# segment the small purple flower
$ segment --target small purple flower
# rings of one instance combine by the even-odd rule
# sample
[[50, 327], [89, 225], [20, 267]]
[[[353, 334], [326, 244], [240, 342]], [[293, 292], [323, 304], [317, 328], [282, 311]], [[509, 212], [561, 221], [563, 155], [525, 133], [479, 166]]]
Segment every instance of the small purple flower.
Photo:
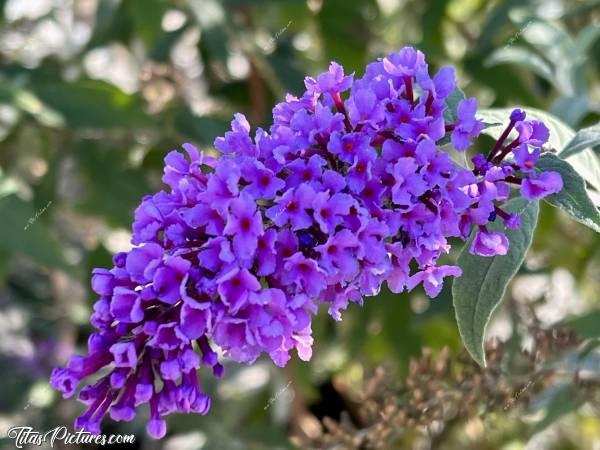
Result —
[[257, 156], [257, 149], [249, 135], [250, 126], [245, 116], [240, 113], [236, 113], [233, 121], [231, 122], [232, 130], [225, 133], [225, 137], [219, 137], [215, 140], [214, 144], [217, 149], [226, 154], [231, 153], [249, 156]]
[[537, 175], [533, 174], [528, 178], [523, 179], [520, 191], [523, 196], [524, 197], [529, 200], [538, 200], [562, 190], [563, 186], [563, 182], [559, 173], [551, 171], [546, 172], [542, 172]]
[[338, 93], [346, 91], [351, 87], [353, 80], [353, 75], [345, 76], [343, 67], [335, 62], [331, 62], [328, 71], [323, 73], [317, 77], [316, 82], [313, 78], [307, 77], [307, 88], [320, 93]]
[[237, 164], [228, 159], [224, 159], [216, 168], [213, 176], [209, 178], [206, 191], [201, 194], [202, 200], [216, 210], [222, 213], [226, 211], [231, 200], [237, 197], [239, 190], [239, 182], [241, 175], [241, 171]]
[[512, 111], [510, 115], [510, 121], [515, 123], [521, 121], [525, 120], [526, 114], [525, 112], [517, 108]]
[[244, 179], [248, 180], [251, 183], [243, 190], [258, 199], [271, 199], [275, 197], [278, 191], [282, 190], [285, 186], [285, 182], [279, 178], [277, 178], [273, 172], [265, 167], [263, 164], [257, 161], [253, 161], [246, 164], [242, 172]]
[[225, 274], [217, 280], [218, 287], [218, 291], [224, 304], [228, 306], [233, 313], [237, 311], [248, 301], [249, 293], [260, 290], [260, 284], [256, 278], [246, 269], [234, 269]]
[[485, 175], [488, 170], [492, 167], [493, 167], [493, 164], [487, 160], [483, 154], [478, 154], [472, 158], [472, 160], [476, 173], [483, 175]]
[[536, 163], [539, 158], [541, 152], [540, 148], [535, 149], [531, 152], [529, 152], [529, 148], [527, 144], [521, 144], [514, 148], [513, 153], [515, 162], [522, 172], [534, 172], [534, 167]]
[[207, 328], [210, 323], [211, 318], [211, 314], [208, 308], [203, 309], [197, 308], [188, 304], [184, 304], [181, 309], [181, 314], [180, 318], [181, 324], [181, 331], [188, 339], [193, 340], [198, 338], [205, 334]]
[[257, 275], [262, 276], [266, 276], [271, 274], [275, 271], [277, 258], [276, 259], [277, 254], [275, 250], [275, 244], [277, 237], [277, 233], [273, 228], [266, 230], [264, 234], [258, 238], [256, 255], [258, 268]]
[[325, 244], [316, 247], [315, 250], [321, 254], [320, 263], [331, 276], [340, 273], [344, 279], [350, 279], [359, 271], [359, 266], [353, 254], [352, 250], [359, 246], [357, 238], [348, 230], [342, 230], [329, 238]]
[[405, 47], [398, 52], [390, 54], [389, 56], [383, 59], [383, 67], [385, 71], [391, 75], [398, 76], [408, 76], [410, 77], [416, 75], [418, 70], [425, 65], [425, 61], [424, 54], [420, 51], [410, 47]]
[[230, 211], [225, 228], [223, 232], [226, 235], [233, 235], [233, 246], [234, 252], [240, 259], [244, 261], [252, 258], [256, 250], [258, 238], [263, 232], [263, 226], [261, 214], [257, 210], [256, 203], [249, 194], [242, 192], [239, 198], [231, 201], [230, 206]]
[[287, 282], [295, 284], [296, 288], [306, 291], [307, 294], [313, 297], [317, 297], [326, 284], [324, 272], [313, 259], [306, 258], [305, 256], [298, 252], [286, 260], [285, 267], [285, 278]]
[[542, 122], [535, 120], [530, 120], [528, 121], [521, 121], [516, 123], [515, 127], [518, 133], [518, 142], [521, 144], [528, 144], [536, 147], [540, 147], [549, 140], [549, 130]]
[[122, 342], [113, 344], [110, 348], [111, 353], [114, 355], [114, 361], [115, 367], [130, 368], [136, 367], [137, 363], [137, 357], [136, 350], [135, 346], [133, 342]]
[[384, 108], [383, 103], [379, 101], [371, 89], [358, 89], [346, 102], [346, 107], [348, 111], [351, 123], [354, 125], [361, 124], [368, 124], [374, 126], [385, 119]]
[[470, 248], [470, 253], [481, 256], [488, 256], [504, 255], [508, 252], [509, 242], [505, 234], [500, 232], [490, 232], [484, 229], [480, 229], [476, 233]]
[[314, 218], [323, 233], [330, 233], [334, 232], [336, 226], [342, 223], [344, 215], [348, 214], [351, 206], [353, 205], [354, 201], [350, 195], [339, 193], [330, 197], [328, 192], [321, 192], [315, 195], [312, 205], [314, 212]]
[[173, 256], [167, 258], [164, 262], [156, 271], [153, 278], [153, 287], [157, 298], [162, 301], [169, 304], [174, 304], [180, 300], [181, 296], [180, 291], [187, 281], [187, 273], [191, 265], [189, 261], [179, 257]]
[[443, 286], [443, 278], [450, 276], [458, 277], [462, 275], [462, 270], [456, 266], [442, 265], [444, 266], [430, 266], [410, 277], [407, 283], [409, 289], [413, 289], [417, 285], [421, 283], [423, 284], [426, 294], [431, 298], [435, 298], [440, 293]]
[[436, 99], [445, 99], [455, 90], [457, 82], [456, 77], [456, 72], [453, 66], [442, 66], [435, 75], [433, 79], [433, 83], [435, 88], [435, 95]]
[[320, 184], [318, 180], [320, 180], [322, 175], [322, 167], [326, 165], [326, 161], [319, 155], [312, 155], [306, 163], [300, 159], [295, 160], [285, 167], [291, 172], [286, 179], [286, 183], [288, 187], [296, 187], [304, 183], [309, 183], [312, 187], [318, 188]]
[[466, 150], [471, 144], [470, 137], [477, 137], [483, 128], [483, 123], [475, 117], [477, 106], [477, 102], [475, 98], [461, 100], [458, 105], [457, 112], [458, 118], [451, 135], [451, 141], [454, 147], [458, 150]]
[[144, 317], [144, 313], [142, 305], [142, 300], [139, 294], [129, 288], [123, 286], [119, 286], [114, 289], [110, 306], [110, 312], [118, 321], [126, 323], [137, 323], [142, 321]]
[[398, 158], [397, 163], [387, 171], [393, 175], [395, 182], [392, 188], [392, 199], [394, 203], [405, 207], [409, 207], [415, 203], [414, 199], [427, 191], [427, 184], [417, 172], [418, 166], [413, 158], [406, 157], [402, 158]]
[[328, 148], [329, 152], [335, 155], [342, 161], [352, 164], [356, 154], [368, 149], [370, 140], [369, 136], [359, 133], [350, 133], [344, 134], [338, 132], [333, 133], [329, 141]]
[[520, 218], [518, 215], [514, 214], [508, 214], [508, 215], [504, 220], [505, 226], [510, 229], [516, 229], [520, 228], [521, 224]]
[[131, 276], [133, 280], [141, 283], [145, 283], [149, 281], [153, 278], [153, 273], [162, 261], [164, 251], [162, 247], [152, 242], [141, 247], [135, 248], [127, 255], [126, 260], [125, 267], [127, 271]]
[[307, 228], [312, 224], [312, 220], [306, 210], [312, 207], [312, 203], [315, 196], [315, 191], [308, 184], [301, 184], [297, 189], [292, 188], [285, 192], [276, 202], [277, 204], [266, 211], [266, 216], [274, 222], [277, 226], [281, 227], [289, 222], [292, 226], [292, 230], [297, 230]]
[[377, 155], [375, 151], [371, 149], [367, 149], [360, 152], [355, 155], [353, 164], [348, 168], [347, 185], [351, 192], [358, 193], [364, 189], [365, 185], [372, 177], [372, 172], [371, 168], [377, 157]]

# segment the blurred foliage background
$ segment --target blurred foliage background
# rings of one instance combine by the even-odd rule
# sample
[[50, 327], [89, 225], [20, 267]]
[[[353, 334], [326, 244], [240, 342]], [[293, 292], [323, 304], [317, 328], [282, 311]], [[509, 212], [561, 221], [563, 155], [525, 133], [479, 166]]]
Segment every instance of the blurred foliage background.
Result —
[[[548, 110], [576, 129], [599, 122], [600, 114], [600, 4], [599, 0], [287, 0], [0, 0], [0, 379], [0, 445], [15, 445], [2, 436], [10, 426], [27, 425], [43, 430], [71, 423], [82, 407], [73, 400], [64, 401], [47, 386], [49, 372], [85, 343], [90, 329], [87, 321], [94, 298], [89, 285], [91, 268], [110, 266], [111, 253], [128, 248], [133, 210], [144, 194], [159, 190], [163, 156], [186, 140], [206, 149], [225, 131], [234, 111], [244, 112], [254, 126], [268, 126], [271, 107], [287, 93], [302, 93], [304, 75], [320, 73], [334, 59], [359, 75], [368, 61], [408, 44], [425, 51], [432, 71], [447, 63], [457, 66], [461, 87], [483, 107], [522, 105]], [[168, 437], [156, 443], [145, 436], [143, 419], [126, 424], [105, 421], [105, 433], [135, 433], [138, 439], [130, 449], [278, 449], [320, 447], [324, 416], [339, 420], [343, 410], [356, 411], [370, 391], [365, 384], [382, 370], [390, 386], [416, 374], [409, 362], [428, 348], [435, 355], [458, 359], [461, 348], [448, 288], [433, 302], [419, 292], [396, 296], [386, 293], [367, 300], [363, 308], [353, 305], [336, 324], [324, 312], [314, 323], [314, 358], [309, 364], [294, 360], [282, 371], [263, 359], [251, 367], [227, 364], [225, 378], [217, 385], [207, 380], [204, 387], [215, 397], [209, 416], [170, 416]], [[595, 390], [577, 396], [574, 387], [584, 378], [600, 377], [600, 357], [593, 351], [600, 335], [600, 236], [545, 206], [531, 252], [488, 331], [504, 341], [509, 361], [496, 369], [509, 376], [521, 349], [535, 341], [535, 332], [567, 322], [586, 342], [550, 353], [555, 376], [540, 385], [529, 375], [515, 381], [510, 407], [497, 408], [493, 414], [481, 406], [453, 419], [411, 426], [377, 448], [454, 449], [600, 449], [599, 396]], [[355, 428], [360, 428], [360, 413], [350, 415]], [[341, 441], [329, 448], [355, 448]], [[581, 351], [596, 357], [581, 362]]]

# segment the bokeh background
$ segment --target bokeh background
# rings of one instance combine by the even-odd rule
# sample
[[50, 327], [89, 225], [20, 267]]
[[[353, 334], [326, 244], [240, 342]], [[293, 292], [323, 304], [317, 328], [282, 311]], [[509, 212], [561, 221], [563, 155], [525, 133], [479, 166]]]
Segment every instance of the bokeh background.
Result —
[[[112, 253], [128, 248], [133, 210], [144, 194], [159, 190], [163, 156], [186, 141], [210, 150], [214, 139], [225, 131], [234, 112], [244, 112], [254, 126], [268, 126], [271, 107], [287, 93], [302, 93], [304, 74], [317, 75], [334, 59], [359, 75], [368, 61], [408, 44], [425, 51], [432, 70], [454, 63], [463, 90], [483, 107], [522, 105], [548, 110], [576, 129], [599, 122], [600, 110], [600, 0], [288, 0], [0, 0], [0, 446], [14, 447], [4, 434], [10, 426], [29, 425], [41, 430], [71, 424], [83, 407], [73, 399], [65, 401], [47, 386], [50, 369], [84, 346], [90, 329], [87, 321], [94, 298], [89, 282], [92, 267], [110, 267]], [[138, 441], [126, 448], [182, 450], [208, 449], [375, 448], [338, 438], [323, 444], [324, 417], [346, 421], [348, 436], [360, 435], [362, 409], [372, 389], [367, 383], [375, 378], [386, 388], [399, 384], [398, 403], [407, 402], [406, 378], [417, 373], [409, 361], [427, 351], [465, 364], [448, 288], [432, 302], [420, 290], [408, 295], [384, 294], [348, 308], [342, 323], [334, 323], [324, 312], [314, 321], [315, 351], [310, 364], [294, 359], [282, 370], [263, 359], [250, 367], [226, 364], [226, 376], [217, 384], [208, 380], [203, 385], [215, 397], [209, 416], [170, 416], [168, 437], [156, 443], [145, 436], [143, 419], [126, 424], [105, 421], [106, 433], [135, 433]], [[506, 342], [506, 354], [515, 359], [542, 332], [542, 339], [558, 339], [552, 327], [568, 323], [585, 342], [578, 346], [550, 347], [549, 355], [563, 362], [562, 374], [540, 383], [525, 371], [510, 389], [518, 389], [507, 406], [488, 409], [486, 393], [475, 399], [473, 410], [433, 423], [393, 426], [396, 436], [377, 448], [428, 449], [600, 449], [599, 397], [597, 389], [580, 392], [577, 384], [585, 371], [592, 380], [600, 375], [600, 357], [587, 358], [585, 367], [577, 364], [582, 344], [593, 357], [600, 329], [600, 236], [544, 206], [532, 249], [488, 331]], [[510, 374], [510, 364], [497, 369]]]

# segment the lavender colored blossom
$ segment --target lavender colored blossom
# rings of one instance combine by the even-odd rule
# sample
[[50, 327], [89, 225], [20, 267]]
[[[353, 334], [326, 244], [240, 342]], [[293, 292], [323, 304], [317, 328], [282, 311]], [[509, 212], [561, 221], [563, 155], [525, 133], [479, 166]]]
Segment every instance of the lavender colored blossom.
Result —
[[[439, 264], [440, 257], [450, 251], [449, 238], [467, 240], [474, 228], [476, 232], [469, 251], [482, 256], [504, 255], [510, 246], [504, 231], [488, 231], [487, 224], [502, 221], [506, 228], [519, 228], [519, 216], [505, 212], [501, 206], [519, 186], [521, 195], [533, 201], [560, 190], [563, 182], [557, 172], [536, 172], [535, 164], [548, 137], [548, 129], [539, 121], [527, 121], [522, 111], [514, 110], [504, 131], [488, 155], [475, 155], [473, 170], [457, 165], [440, 147], [449, 140], [457, 150], [465, 150], [482, 130], [475, 98], [459, 102], [455, 123], [445, 122], [446, 101], [457, 85], [454, 68], [446, 67], [431, 75], [422, 52], [408, 47], [368, 65], [362, 78], [346, 75], [341, 65], [333, 62], [327, 72], [305, 81], [307, 90], [299, 97], [290, 95], [273, 109], [273, 125], [253, 133], [244, 115], [236, 114], [228, 132], [213, 143], [222, 154], [217, 160], [184, 143], [185, 154], [175, 151], [166, 154], [163, 180], [170, 190], [144, 197], [135, 212], [131, 251], [115, 255], [112, 269], [94, 269], [91, 284], [98, 297], [90, 321], [95, 330], [88, 342], [88, 354], [72, 356], [66, 367], [54, 369], [49, 383], [66, 398], [74, 395], [83, 379], [93, 380], [79, 391], [78, 399], [88, 407], [74, 425], [97, 434], [106, 413], [114, 420], [133, 421], [145, 403], [149, 409], [148, 434], [158, 440], [167, 434], [166, 416], [174, 412], [206, 414], [212, 401], [199, 384], [198, 371], [210, 371], [216, 377], [223, 376], [223, 358], [250, 365], [264, 352], [277, 366], [285, 366], [294, 350], [303, 361], [312, 358], [311, 322], [319, 303], [324, 303], [333, 320], [341, 320], [344, 309], [380, 292], [385, 283], [394, 294], [422, 286], [429, 298], [440, 294], [446, 278], [462, 275], [459, 267]], [[505, 142], [514, 129], [519, 136], [511, 142]]]
[[538, 175], [534, 174], [527, 178], [523, 179], [520, 191], [523, 196], [529, 200], [538, 200], [554, 193], [556, 193], [563, 189], [563, 184], [561, 176], [556, 172], [543, 172]]
[[471, 252], [482, 256], [504, 255], [507, 253], [509, 244], [508, 240], [504, 234], [500, 232], [489, 232], [483, 228], [476, 232], [476, 233], [471, 246]]

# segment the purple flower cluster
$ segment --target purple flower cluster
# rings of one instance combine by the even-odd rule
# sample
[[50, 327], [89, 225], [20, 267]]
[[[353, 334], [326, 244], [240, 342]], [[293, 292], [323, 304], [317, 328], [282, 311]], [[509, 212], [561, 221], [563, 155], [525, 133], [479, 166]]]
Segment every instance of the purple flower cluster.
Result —
[[311, 316], [320, 304], [328, 304], [328, 312], [336, 321], [350, 302], [362, 303], [362, 297], [377, 295], [385, 281], [394, 294], [422, 285], [430, 298], [439, 295], [445, 277], [462, 275], [459, 267], [438, 264], [440, 256], [449, 252], [448, 237], [467, 239], [473, 228], [477, 230], [470, 251], [487, 256], [506, 254], [509, 245], [504, 233], [487, 231], [486, 225], [500, 217], [508, 228], [518, 228], [519, 218], [502, 210], [499, 205], [510, 197], [512, 182], [527, 199], [538, 199], [561, 189], [563, 183], [556, 172], [536, 173], [534, 166], [549, 132], [541, 122], [525, 120], [525, 114], [515, 109], [507, 128], [487, 157], [481, 154], [473, 157], [474, 169], [460, 167], [439, 147], [447, 141], [460, 151], [468, 148], [484, 126], [476, 117], [476, 99], [464, 99], [458, 104], [455, 123], [445, 122], [446, 100], [457, 86], [453, 68], [443, 67], [431, 78], [422, 52], [407, 48], [368, 65], [364, 77], [356, 79], [335, 62], [319, 77], [306, 79], [306, 92], [299, 98], [290, 95], [273, 109], [273, 124], [268, 131], [259, 128], [251, 137], [249, 124], [243, 114], [236, 114], [230, 131], [214, 142], [222, 157], [214, 159], [185, 144], [186, 156], [174, 150], [166, 156], [163, 180], [170, 189], [144, 198], [134, 216], [132, 250], [115, 255], [113, 269], [94, 269], [92, 287], [99, 297], [90, 321], [97, 331], [90, 336], [88, 355], [72, 357], [66, 368], [54, 369], [50, 384], [69, 398], [83, 379], [102, 370], [103, 376], [80, 391], [79, 399], [89, 407], [75, 425], [96, 433], [106, 412], [115, 420], [133, 420], [138, 406], [149, 402], [150, 420], [146, 430], [157, 439], [166, 434], [164, 416], [173, 412], [207, 413], [211, 402], [198, 383], [198, 368], [208, 366], [216, 377], [224, 373], [216, 351], [237, 362], [252, 363], [265, 351], [278, 366], [285, 366], [294, 348], [303, 361], [312, 357]]

